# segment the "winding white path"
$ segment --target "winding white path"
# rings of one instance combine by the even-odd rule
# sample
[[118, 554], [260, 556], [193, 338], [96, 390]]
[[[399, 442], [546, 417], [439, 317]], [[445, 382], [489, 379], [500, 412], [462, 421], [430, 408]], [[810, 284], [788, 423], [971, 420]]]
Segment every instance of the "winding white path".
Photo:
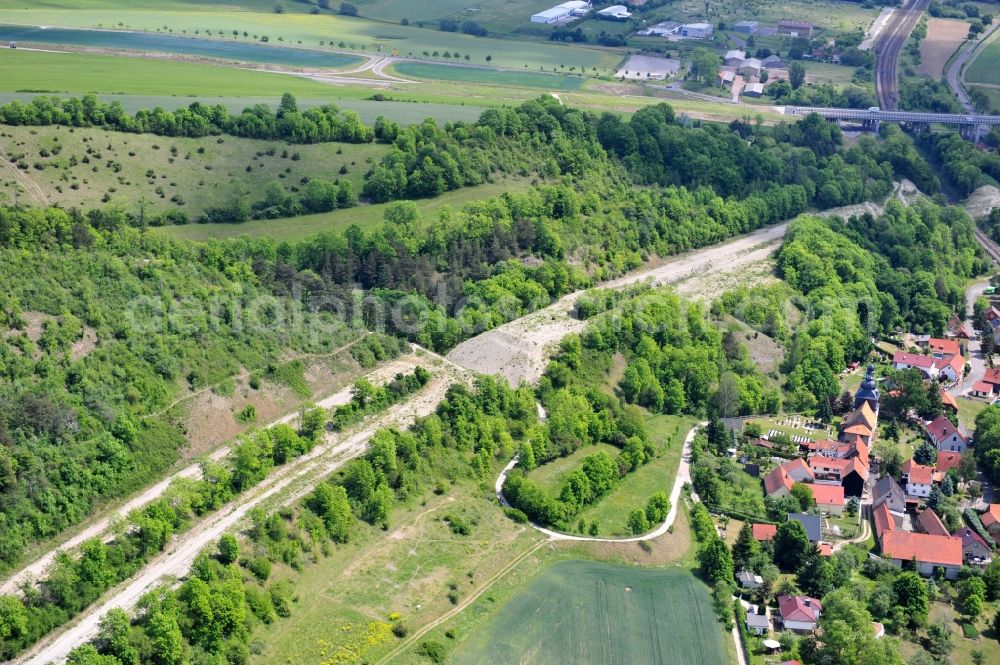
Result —
[[[645, 541], [654, 539], [668, 532], [676, 518], [680, 494], [684, 484], [690, 481], [690, 464], [691, 446], [698, 430], [707, 424], [703, 422], [698, 424], [690, 430], [684, 442], [677, 474], [669, 497], [670, 501], [670, 508], [664, 522], [654, 530], [640, 536], [621, 538], [606, 538], [579, 536], [557, 532], [530, 521], [528, 522], [533, 528], [546, 535], [552, 541], [575, 541], [617, 543], [623, 543]], [[508, 474], [516, 465], [519, 456], [515, 456], [498, 477], [495, 484], [496, 495], [502, 506], [511, 507], [503, 495], [502, 488]]]

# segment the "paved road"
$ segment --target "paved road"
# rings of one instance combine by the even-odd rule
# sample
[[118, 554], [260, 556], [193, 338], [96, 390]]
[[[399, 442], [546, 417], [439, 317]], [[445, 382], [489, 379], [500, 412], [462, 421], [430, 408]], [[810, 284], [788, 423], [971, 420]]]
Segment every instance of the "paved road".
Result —
[[994, 20], [988, 30], [981, 33], [977, 39], [965, 43], [961, 48], [958, 55], [953, 59], [946, 73], [947, 82], [959, 101], [968, 112], [975, 112], [975, 109], [964, 87], [963, 82], [964, 77], [963, 72], [964, 67], [977, 48], [1000, 26], [1000, 21]]
[[[579, 541], [613, 543], [623, 543], [645, 541], [654, 539], [666, 534], [675, 521], [682, 488], [685, 483], [691, 482], [690, 475], [690, 469], [691, 447], [698, 430], [708, 424], [704, 422], [697, 425], [689, 431], [682, 448], [680, 461], [669, 498], [670, 502], [670, 508], [664, 522], [655, 529], [643, 535], [633, 537], [615, 538], [608, 538], [580, 536], [554, 531], [533, 522], [528, 522], [532, 527], [547, 536], [552, 541]], [[507, 476], [517, 463], [518, 459], [516, 455], [512, 460], [502, 471], [495, 482], [495, 490], [496, 496], [502, 505], [506, 507], [510, 505], [504, 496], [502, 489]]]

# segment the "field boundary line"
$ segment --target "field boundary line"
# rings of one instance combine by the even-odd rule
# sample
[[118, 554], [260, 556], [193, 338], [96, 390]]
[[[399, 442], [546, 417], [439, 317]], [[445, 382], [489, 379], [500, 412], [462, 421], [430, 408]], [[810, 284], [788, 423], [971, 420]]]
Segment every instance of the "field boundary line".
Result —
[[466, 609], [486, 591], [514, 568], [522, 561], [541, 547], [552, 542], [551, 540], [540, 540], [501, 569], [485, 582], [482, 586], [451, 610], [435, 620], [425, 625], [387, 654], [378, 660], [374, 665], [382, 665], [400, 654], [429, 632], [454, 616]]

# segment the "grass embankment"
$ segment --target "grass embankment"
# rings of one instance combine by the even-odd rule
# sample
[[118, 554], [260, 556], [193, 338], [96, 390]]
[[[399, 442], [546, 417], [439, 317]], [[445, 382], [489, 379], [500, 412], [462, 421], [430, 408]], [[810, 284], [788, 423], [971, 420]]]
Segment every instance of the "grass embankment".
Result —
[[[11, 161], [22, 165], [22, 171], [45, 192], [50, 203], [87, 210], [103, 206], [108, 200], [121, 202], [130, 210], [135, 210], [141, 198], [146, 200], [150, 211], [179, 210], [193, 219], [210, 207], [223, 206], [233, 193], [233, 179], [245, 183], [252, 201], [259, 200], [264, 184], [275, 180], [289, 189], [302, 186], [302, 179], [346, 180], [360, 193], [365, 172], [389, 150], [386, 145], [327, 143], [291, 146], [279, 141], [223, 137], [188, 138], [124, 133], [93, 128], [33, 127], [0, 127], [0, 146]], [[13, 177], [5, 170], [0, 173], [0, 192], [14, 200]]]
[[[269, 237], [279, 241], [297, 240], [322, 232], [340, 232], [355, 224], [365, 228], [380, 226], [384, 221], [383, 216], [387, 204], [371, 204], [319, 214], [271, 220], [255, 220], [239, 224], [196, 224], [162, 227], [156, 231], [178, 238], [196, 241], [204, 241], [215, 238], [230, 238], [245, 235], [255, 237]], [[436, 219], [440, 211], [446, 206], [458, 208], [468, 202], [486, 199], [507, 192], [523, 192], [531, 186], [528, 180], [512, 178], [452, 191], [434, 198], [415, 200], [423, 222], [427, 223]]]

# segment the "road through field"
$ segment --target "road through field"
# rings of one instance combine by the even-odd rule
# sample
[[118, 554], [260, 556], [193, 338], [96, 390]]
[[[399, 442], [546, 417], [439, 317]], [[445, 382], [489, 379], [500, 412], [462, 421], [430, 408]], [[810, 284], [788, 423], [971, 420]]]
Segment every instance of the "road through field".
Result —
[[968, 112], [976, 112], [975, 108], [970, 99], [964, 86], [964, 68], [978, 48], [987, 40], [1000, 25], [1000, 20], [994, 20], [988, 29], [979, 35], [977, 39], [968, 42], [964, 45], [948, 67], [946, 74], [948, 84], [964, 108]]
[[[515, 383], [538, 380], [551, 346], [569, 332], [583, 329], [584, 322], [570, 318], [573, 302], [583, 292], [575, 292], [534, 313], [476, 337], [455, 348], [436, 371], [435, 379], [409, 401], [394, 406], [381, 416], [373, 419], [345, 440], [333, 435], [307, 455], [277, 469], [260, 484], [180, 536], [178, 544], [151, 561], [132, 579], [105, 595], [104, 599], [82, 613], [70, 626], [37, 644], [13, 663], [36, 665], [64, 661], [72, 649], [95, 637], [100, 619], [110, 608], [133, 609], [143, 594], [167, 580], [184, 576], [198, 552], [238, 525], [250, 509], [281, 493], [285, 504], [302, 496], [341, 465], [365, 451], [368, 439], [379, 429], [388, 426], [405, 427], [416, 417], [431, 413], [452, 381], [468, 379], [467, 370], [477, 373], [501, 374]], [[607, 283], [603, 287], [618, 289], [644, 281], [656, 285], [673, 283], [689, 277], [707, 278], [726, 273], [736, 273], [744, 267], [765, 258], [776, 248], [788, 226], [786, 222], [758, 230], [722, 244], [695, 250]]]

